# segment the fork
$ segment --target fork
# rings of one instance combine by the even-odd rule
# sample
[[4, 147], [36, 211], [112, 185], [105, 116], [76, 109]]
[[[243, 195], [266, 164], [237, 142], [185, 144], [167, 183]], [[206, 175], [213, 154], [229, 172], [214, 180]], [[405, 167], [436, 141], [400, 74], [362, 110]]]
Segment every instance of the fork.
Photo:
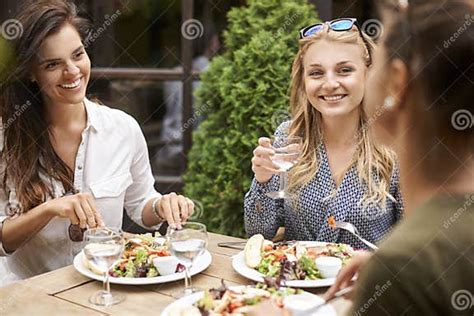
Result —
[[335, 227], [341, 229], [343, 229], [351, 233], [367, 246], [373, 250], [377, 250], [378, 248], [376, 245], [361, 237], [356, 227], [352, 224], [348, 222], [336, 221], [335, 222]]

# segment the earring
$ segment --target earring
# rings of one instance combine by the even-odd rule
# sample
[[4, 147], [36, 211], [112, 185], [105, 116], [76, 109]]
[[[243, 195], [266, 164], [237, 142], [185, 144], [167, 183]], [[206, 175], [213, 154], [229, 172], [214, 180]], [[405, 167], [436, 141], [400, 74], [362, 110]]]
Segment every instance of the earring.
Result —
[[383, 107], [385, 108], [389, 108], [393, 107], [395, 103], [395, 99], [391, 96], [387, 96], [384, 101]]

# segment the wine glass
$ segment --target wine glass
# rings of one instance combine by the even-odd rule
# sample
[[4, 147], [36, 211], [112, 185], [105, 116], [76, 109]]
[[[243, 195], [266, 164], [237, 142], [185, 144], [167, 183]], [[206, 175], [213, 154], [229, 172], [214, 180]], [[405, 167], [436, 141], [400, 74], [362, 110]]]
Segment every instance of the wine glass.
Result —
[[286, 184], [287, 171], [295, 165], [301, 154], [302, 144], [302, 137], [296, 136], [286, 136], [288, 137], [273, 136], [271, 139], [271, 145], [275, 153], [271, 158], [272, 162], [279, 168], [279, 190], [274, 192], [270, 192], [265, 195], [275, 199], [279, 199], [292, 198], [292, 194], [287, 192], [287, 182]]
[[99, 227], [86, 230], [84, 234], [84, 241], [85, 245], [83, 250], [85, 255], [88, 260], [102, 271], [104, 276], [103, 283], [103, 290], [95, 293], [89, 298], [89, 302], [95, 305], [102, 306], [108, 306], [116, 304], [123, 301], [124, 297], [116, 294], [112, 295], [110, 291], [109, 276], [109, 271], [120, 258], [124, 248], [124, 242], [122, 229], [117, 228]]
[[206, 226], [204, 224], [195, 222], [188, 222], [181, 225], [180, 229], [169, 225], [166, 236], [170, 252], [180, 260], [185, 265], [185, 289], [173, 295], [176, 298], [180, 298], [201, 290], [192, 286], [191, 281], [190, 270], [196, 258], [204, 252], [207, 246], [208, 238]]

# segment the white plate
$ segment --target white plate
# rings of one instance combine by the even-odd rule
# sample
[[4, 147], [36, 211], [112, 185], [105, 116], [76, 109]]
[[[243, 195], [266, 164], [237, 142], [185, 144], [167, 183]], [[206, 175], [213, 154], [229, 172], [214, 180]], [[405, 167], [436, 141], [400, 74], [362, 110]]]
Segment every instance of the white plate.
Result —
[[[184, 279], [184, 272], [167, 275], [148, 278], [145, 277], [141, 278], [135, 278], [123, 277], [119, 278], [110, 276], [109, 279], [110, 283], [118, 284], [133, 285], [140, 285], [153, 284], [164, 283]], [[209, 251], [205, 250], [203, 254], [197, 257], [190, 271], [191, 275], [195, 275], [205, 270], [210, 265], [212, 261], [212, 257]], [[87, 277], [100, 281], [102, 281], [103, 277], [94, 273], [85, 266], [84, 267], [82, 255], [83, 257], [84, 255], [82, 251], [74, 258], [73, 264], [76, 270]]]
[[[190, 295], [177, 300], [166, 307], [162, 312], [161, 316], [176, 316], [178, 312], [180, 312], [183, 308], [188, 307], [192, 305], [200, 299], [202, 298], [204, 292], [197, 292], [199, 293], [194, 293]], [[331, 305], [327, 305], [321, 307], [317, 312], [307, 316], [335, 316], [337, 315], [335, 311]], [[315, 295], [304, 291], [301, 295], [308, 296], [308, 299], [315, 300], [315, 302], [321, 302], [323, 299]], [[236, 289], [241, 288], [246, 286], [231, 286], [230, 289]]]
[[[256, 270], [251, 268], [246, 265], [245, 260], [245, 256], [244, 251], [240, 251], [237, 255], [233, 256], [232, 267], [241, 275], [247, 278], [256, 282], [263, 282], [264, 275]], [[326, 279], [308, 280], [289, 280], [284, 282], [285, 286], [292, 287], [305, 288], [324, 287], [331, 286], [334, 282], [336, 278], [324, 278]], [[317, 242], [306, 241], [300, 243], [306, 247], [310, 247], [323, 246], [328, 243], [323, 242]]]

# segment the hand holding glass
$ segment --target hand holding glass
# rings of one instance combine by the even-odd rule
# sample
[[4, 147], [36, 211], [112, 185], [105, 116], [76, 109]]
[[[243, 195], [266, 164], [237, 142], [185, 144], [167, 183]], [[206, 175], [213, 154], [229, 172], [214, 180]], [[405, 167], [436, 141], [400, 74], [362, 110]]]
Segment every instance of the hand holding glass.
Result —
[[268, 196], [275, 199], [290, 198], [293, 196], [287, 192], [287, 186], [286, 182], [287, 172], [290, 169], [295, 165], [301, 154], [302, 144], [302, 137], [297, 136], [281, 137], [275, 136], [271, 138], [271, 145], [275, 153], [271, 158], [272, 162], [280, 169], [280, 185], [279, 190], [275, 192], [271, 192], [267, 193]]

